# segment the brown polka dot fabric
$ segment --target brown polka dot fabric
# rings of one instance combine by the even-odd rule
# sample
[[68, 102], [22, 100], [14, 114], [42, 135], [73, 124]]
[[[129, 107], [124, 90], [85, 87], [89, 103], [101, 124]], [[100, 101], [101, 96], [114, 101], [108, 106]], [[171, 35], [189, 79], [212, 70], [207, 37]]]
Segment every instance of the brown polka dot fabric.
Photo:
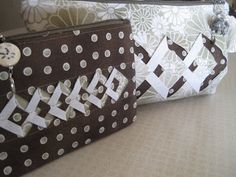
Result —
[[21, 58], [18, 64], [14, 66], [14, 77], [16, 88], [16, 94], [12, 93], [10, 87], [9, 80], [8, 68], [0, 67], [1, 78], [0, 85], [0, 176], [19, 176], [60, 157], [78, 148], [89, 144], [103, 137], [111, 134], [127, 126], [136, 120], [136, 109], [137, 105], [135, 93], [133, 43], [130, 37], [131, 29], [129, 21], [115, 20], [90, 25], [20, 36], [10, 37], [5, 40], [16, 45], [21, 50]]

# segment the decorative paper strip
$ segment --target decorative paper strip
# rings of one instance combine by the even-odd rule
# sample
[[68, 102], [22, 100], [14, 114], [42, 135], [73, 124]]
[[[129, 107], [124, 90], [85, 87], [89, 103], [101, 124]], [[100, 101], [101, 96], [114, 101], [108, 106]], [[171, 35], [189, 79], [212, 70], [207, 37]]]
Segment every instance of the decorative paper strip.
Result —
[[[199, 35], [193, 45], [189, 52], [179, 46], [170, 39], [166, 37], [164, 38], [154, 53], [152, 57], [149, 57], [149, 54], [139, 45], [135, 50], [135, 54], [136, 62], [141, 64], [137, 65], [147, 65], [149, 73], [145, 79], [142, 83], [137, 85], [137, 96], [140, 97], [151, 87], [155, 89], [155, 91], [159, 94], [165, 99], [175, 94], [186, 82], [198, 93], [208, 87], [210, 83], [210, 81], [217, 77], [227, 66], [227, 60], [220, 49], [217, 45], [212, 43], [207, 37], [203, 35]], [[186, 67], [186, 68], [182, 75], [171, 87], [167, 87], [161, 80], [160, 77], [165, 70], [161, 63], [162, 60], [165, 56], [169, 50], [173, 51], [182, 61]], [[214, 69], [206, 73], [199, 77], [194, 71], [198, 69], [198, 66], [195, 61], [199, 53], [204, 47], [209, 51], [214, 58], [216, 63]], [[142, 55], [140, 59], [140, 51]]]
[[[72, 91], [61, 82], [60, 81], [58, 85], [52, 95], [51, 98], [47, 97], [46, 100], [42, 95], [43, 90], [39, 89], [36, 90], [32, 98], [29, 103], [23, 102], [27, 105], [26, 109], [19, 104], [24, 98], [13, 96], [9, 101], [0, 114], [0, 127], [21, 137], [26, 136], [29, 129], [25, 130], [23, 129], [23, 125], [30, 123], [44, 128], [48, 127], [49, 123], [46, 119], [41, 117], [37, 115], [36, 109], [40, 109], [38, 106], [40, 101], [42, 101], [50, 106], [49, 115], [53, 116], [53, 119], [58, 118], [66, 122], [69, 118], [70, 114], [73, 110], [74, 107], [78, 111], [83, 112], [81, 113], [86, 113], [85, 108], [86, 106], [80, 102], [80, 97], [79, 93], [81, 88], [78, 84], [82, 78], [80, 77], [77, 80], [76, 84]], [[128, 81], [124, 75], [114, 68], [109, 78], [108, 79], [103, 75], [101, 70], [97, 70], [91, 82], [87, 88], [82, 88], [91, 94], [87, 97], [87, 101], [95, 105], [99, 108], [103, 108], [109, 95], [114, 101], [117, 101], [127, 85]], [[28, 117], [25, 121], [21, 127], [13, 122], [9, 121], [8, 119], [12, 114], [16, 108], [20, 108], [23, 111], [29, 114]], [[106, 91], [101, 100], [94, 95], [94, 91], [97, 86], [98, 82], [100, 79]], [[69, 105], [64, 111], [60, 107], [59, 99], [63, 93], [66, 97], [65, 102]], [[114, 91], [111, 87], [115, 78], [119, 81], [118, 89]], [[72, 96], [73, 93], [74, 97], [77, 92], [76, 99], [72, 99], [71, 94]], [[89, 110], [89, 107], [86, 108]], [[82, 76], [83, 77], [87, 76]]]

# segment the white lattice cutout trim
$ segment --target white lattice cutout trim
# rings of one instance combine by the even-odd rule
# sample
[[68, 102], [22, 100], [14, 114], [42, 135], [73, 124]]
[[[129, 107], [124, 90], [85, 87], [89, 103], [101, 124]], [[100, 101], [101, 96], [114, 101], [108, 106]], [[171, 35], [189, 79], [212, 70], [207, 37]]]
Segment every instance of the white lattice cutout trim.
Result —
[[[86, 76], [78, 77], [72, 90], [66, 86], [61, 82], [59, 82], [56, 88], [51, 96], [46, 92], [39, 88], [35, 91], [30, 101], [28, 102], [23, 98], [17, 95], [15, 95], [11, 98], [3, 109], [0, 114], [0, 127], [20, 137], [25, 137], [28, 133], [32, 127], [32, 125], [36, 125], [45, 128], [49, 126], [53, 119], [58, 118], [65, 121], [69, 119], [70, 114], [74, 109], [80, 112], [85, 114], [89, 109], [91, 104], [96, 105], [99, 109], [103, 108], [106, 102], [108, 97], [110, 97], [117, 102], [128, 83], [128, 79], [120, 72], [114, 68], [108, 79], [103, 75], [101, 70], [98, 69], [88, 87], [86, 85]], [[9, 120], [11, 116], [17, 107], [28, 115], [23, 124], [19, 125]], [[45, 117], [39, 116], [40, 110], [39, 105], [40, 101], [46, 104], [51, 108], [48, 112]], [[95, 96], [97, 95], [96, 87], [99, 82], [107, 89], [101, 99]], [[80, 93], [81, 89], [86, 90], [90, 94], [84, 104], [80, 101], [81, 97], [79, 93]], [[64, 111], [59, 106], [63, 104], [60, 100], [62, 95], [66, 96], [65, 102], [69, 105]], [[117, 89], [113, 91], [113, 83], [114, 79], [118, 80], [119, 82]]]
[[[145, 79], [155, 90], [158, 93], [165, 99], [167, 98], [170, 90], [170, 88], [166, 86], [164, 82], [160, 80], [160, 79], [154, 72], [158, 65], [161, 65], [161, 62], [164, 57], [170, 50], [168, 46], [168, 40], [165, 36], [159, 45], [150, 59], [147, 64], [146, 64], [140, 59], [137, 58], [141, 58], [135, 54], [136, 62], [140, 62], [141, 65], [145, 65], [149, 68], [148, 69], [149, 74], [145, 77]], [[206, 72], [204, 76], [200, 77], [198, 76], [193, 72], [189, 69], [190, 65], [192, 64], [197, 57], [202, 48], [204, 48], [202, 35], [200, 34], [197, 38], [189, 52], [186, 56], [184, 60], [182, 62], [186, 65], [186, 69], [182, 75], [178, 79], [183, 76], [189, 85], [198, 93], [199, 93], [203, 82], [210, 73]], [[142, 84], [143, 83], [138, 83], [137, 88]]]

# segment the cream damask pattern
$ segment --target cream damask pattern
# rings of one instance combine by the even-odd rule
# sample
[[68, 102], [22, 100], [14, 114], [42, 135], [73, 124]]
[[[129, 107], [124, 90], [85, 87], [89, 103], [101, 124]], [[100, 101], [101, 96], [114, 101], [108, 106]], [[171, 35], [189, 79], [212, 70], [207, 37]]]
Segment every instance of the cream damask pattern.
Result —
[[[197, 5], [187, 6], [154, 5], [146, 4], [105, 3], [82, 1], [75, 1], [59, 0], [55, 1], [49, 0], [24, 0], [22, 3], [22, 16], [29, 30], [34, 31], [38, 31], [52, 28], [69, 26], [90, 23], [110, 19], [126, 18], [130, 19], [133, 31], [133, 36], [135, 40], [139, 44], [152, 56], [157, 47], [165, 36], [169, 37], [172, 41], [181, 46], [187, 51], [189, 51], [200, 33], [210, 38], [211, 32], [208, 23], [213, 14], [213, 5]], [[176, 79], [184, 68], [179, 59], [169, 51], [162, 61], [162, 65], [165, 66], [168, 72], [162, 75], [161, 80], [167, 85], [173, 84]], [[216, 37], [216, 45], [220, 47], [226, 57], [228, 52], [236, 52], [235, 41], [236, 43], [236, 35], [234, 31], [236, 30], [236, 20], [232, 18], [228, 17], [230, 25], [230, 29], [227, 35], [223, 37], [219, 36]], [[199, 53], [196, 59], [197, 64], [201, 67], [196, 74], [199, 75], [204, 74], [204, 70], [211, 70], [214, 65], [214, 59], [204, 47]], [[140, 98], [139, 103], [144, 103], [164, 100], [152, 89], [150, 89]], [[167, 99], [175, 99], [197, 94], [195, 91], [183, 87], [174, 95]], [[148, 68], [144, 66], [139, 66], [137, 62], [136, 69], [136, 78], [138, 84], [149, 72]], [[213, 84], [199, 94], [213, 93], [217, 84]], [[214, 83], [218, 83], [226, 72], [223, 72]], [[227, 13], [228, 9], [227, 4], [221, 6]], [[27, 13], [29, 10], [31, 14]], [[36, 16], [38, 16], [36, 21]]]

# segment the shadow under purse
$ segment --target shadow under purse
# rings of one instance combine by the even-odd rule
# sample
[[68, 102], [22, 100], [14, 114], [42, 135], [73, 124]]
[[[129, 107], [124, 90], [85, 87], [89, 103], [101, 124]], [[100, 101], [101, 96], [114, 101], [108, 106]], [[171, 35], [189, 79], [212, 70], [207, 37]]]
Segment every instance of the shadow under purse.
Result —
[[48, 31], [39, 33], [29, 34], [7, 37], [0, 45], [0, 160], [0, 176], [19, 176], [53, 160], [77, 148], [88, 144], [107, 135], [111, 134], [127, 126], [136, 120], [136, 113], [135, 78], [133, 46], [131, 27], [129, 21], [123, 20], [112, 20], [88, 25]]

